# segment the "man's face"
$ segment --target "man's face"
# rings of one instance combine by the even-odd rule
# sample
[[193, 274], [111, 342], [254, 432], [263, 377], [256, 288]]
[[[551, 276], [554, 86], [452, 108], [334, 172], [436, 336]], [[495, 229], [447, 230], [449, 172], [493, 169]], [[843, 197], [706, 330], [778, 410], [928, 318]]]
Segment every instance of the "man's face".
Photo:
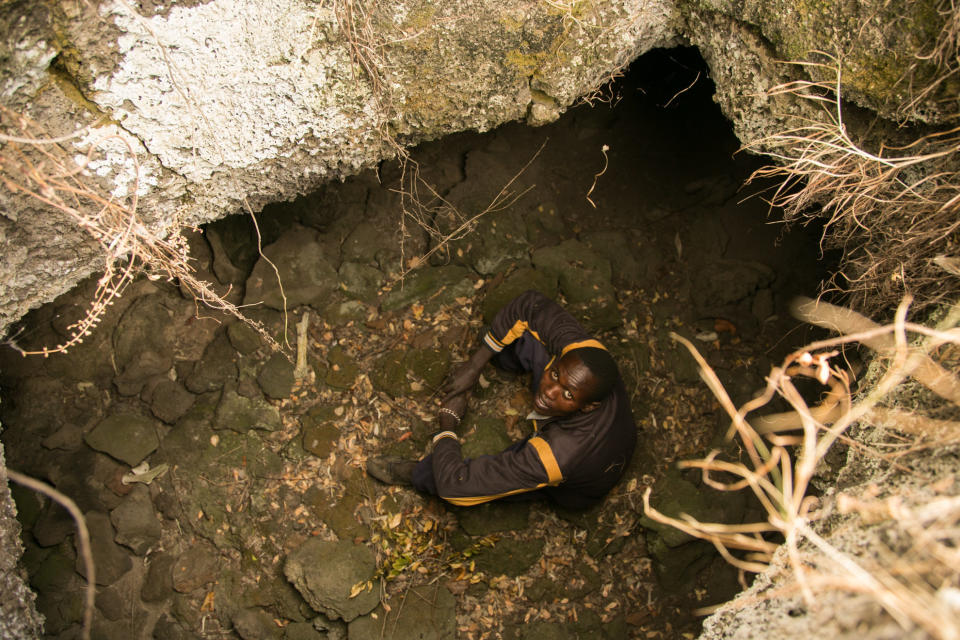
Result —
[[548, 416], [559, 416], [568, 415], [576, 412], [593, 410], [599, 403], [587, 401], [594, 389], [596, 382], [595, 377], [575, 353], [569, 353], [563, 357], [552, 362], [542, 375], [538, 390], [534, 397], [534, 408], [538, 413]]

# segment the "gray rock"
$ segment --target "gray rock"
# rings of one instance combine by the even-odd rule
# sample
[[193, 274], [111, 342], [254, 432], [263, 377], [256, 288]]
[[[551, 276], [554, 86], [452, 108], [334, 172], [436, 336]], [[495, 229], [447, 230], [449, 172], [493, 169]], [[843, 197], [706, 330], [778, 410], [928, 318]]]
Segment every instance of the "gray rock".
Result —
[[256, 304], [261, 302], [271, 309], [284, 310], [284, 295], [287, 309], [291, 309], [304, 304], [321, 303], [336, 288], [337, 276], [335, 268], [324, 254], [322, 246], [317, 240], [315, 231], [296, 226], [287, 231], [274, 243], [264, 248], [263, 253], [277, 268], [282, 286], [282, 294], [274, 267], [263, 258], [258, 261], [247, 281], [244, 304]]
[[[86, 512], [85, 517], [90, 537], [90, 542], [96, 577], [96, 584], [103, 586], [111, 585], [132, 568], [132, 561], [128, 552], [114, 542], [115, 532], [108, 515], [101, 512]], [[76, 569], [83, 577], [87, 579], [87, 569], [79, 548], [79, 542], [75, 541], [77, 550]]]
[[112, 510], [110, 516], [111, 521], [116, 530], [115, 541], [134, 551], [138, 556], [144, 556], [148, 550], [160, 540], [162, 529], [151, 500], [149, 490], [144, 486], [136, 486], [124, 499], [119, 506]]
[[123, 617], [128, 610], [129, 603], [116, 585], [99, 590], [96, 595], [96, 608], [105, 618], [111, 621], [115, 621]]
[[464, 239], [454, 243], [453, 249], [460, 249], [464, 254], [462, 260], [482, 275], [491, 275], [504, 270], [512, 264], [525, 266], [529, 264], [529, 247], [525, 222], [518, 216], [494, 216], [485, 216], [480, 219], [475, 230]]
[[[683, 478], [677, 468], [671, 468], [655, 485], [651, 494], [651, 506], [670, 517], [679, 518], [683, 512], [702, 522], [738, 523], [742, 520], [745, 496], [739, 492], [724, 492], [697, 486]], [[690, 541], [692, 537], [673, 527], [656, 522], [646, 516], [641, 516], [640, 523], [643, 527], [658, 534], [667, 546], [675, 547]]]
[[770, 285], [776, 276], [773, 270], [765, 264], [750, 261], [732, 260], [718, 260], [705, 265], [699, 278], [693, 285], [692, 296], [698, 307], [707, 312], [716, 310], [726, 305], [733, 304], [747, 297], [759, 289]]
[[323, 634], [319, 631], [311, 624], [307, 622], [295, 622], [288, 624], [284, 631], [284, 640], [326, 640], [328, 634]]
[[295, 383], [294, 366], [286, 356], [280, 353], [274, 353], [267, 361], [261, 369], [257, 376], [257, 382], [265, 395], [273, 399], [283, 399], [289, 396]]
[[236, 363], [237, 355], [225, 333], [221, 333], [207, 346], [200, 361], [196, 363], [194, 370], [185, 378], [185, 385], [192, 393], [201, 394], [222, 388], [225, 384], [236, 380], [238, 376], [238, 369]]
[[482, 303], [483, 318], [485, 323], [489, 325], [499, 310], [513, 299], [525, 291], [531, 289], [537, 290], [550, 298], [554, 298], [558, 290], [558, 281], [556, 273], [549, 273], [529, 268], [521, 268], [516, 271], [499, 285], [487, 292]]
[[345, 296], [357, 300], [368, 303], [375, 303], [381, 286], [385, 283], [384, 273], [371, 265], [354, 262], [344, 262], [339, 269], [339, 286]]
[[189, 593], [216, 580], [219, 568], [219, 557], [217, 551], [206, 543], [192, 546], [177, 558], [172, 567], [172, 585], [174, 590], [181, 593]]
[[230, 429], [242, 433], [252, 429], [275, 431], [280, 429], [282, 425], [278, 409], [261, 398], [247, 398], [230, 389], [225, 389], [216, 410], [213, 425], [215, 429]]
[[364, 590], [354, 598], [350, 598], [350, 591], [355, 584], [370, 580], [376, 569], [376, 556], [368, 547], [350, 542], [333, 542], [311, 539], [288, 555], [284, 568], [285, 576], [299, 591], [311, 608], [334, 619], [341, 619], [348, 622], [373, 610], [379, 602], [379, 589], [375, 583], [372, 590]]
[[147, 381], [151, 378], [169, 371], [173, 365], [173, 359], [169, 352], [162, 355], [151, 350], [147, 350], [138, 353], [134, 356], [118, 376], [114, 377], [114, 383], [121, 396], [132, 396], [140, 394]]
[[365, 304], [357, 300], [349, 300], [344, 302], [338, 301], [332, 302], [324, 307], [321, 312], [322, 318], [332, 325], [339, 326], [349, 323], [351, 321], [361, 321], [365, 319], [369, 312], [369, 307]]
[[544, 539], [536, 539], [525, 541], [509, 538], [505, 538], [498, 541], [495, 547], [483, 549], [476, 559], [476, 567], [490, 576], [497, 576], [501, 575], [516, 576], [523, 573], [539, 560], [544, 544]]
[[165, 600], [173, 595], [172, 569], [175, 561], [174, 557], [166, 553], [159, 553], [150, 556], [149, 564], [140, 593], [141, 599], [146, 602], [159, 602]]
[[454, 302], [457, 297], [470, 296], [474, 293], [473, 285], [477, 278], [471, 270], [460, 266], [446, 266], [444, 267], [421, 267], [406, 277], [403, 282], [394, 284], [392, 288], [382, 299], [381, 308], [385, 311], [396, 310], [418, 301], [423, 303], [428, 313]]
[[158, 447], [159, 441], [153, 420], [136, 414], [114, 414], [104, 419], [91, 431], [84, 436], [85, 442], [93, 449], [107, 454], [114, 458], [131, 466], [137, 465]]
[[151, 411], [155, 417], [168, 424], [173, 424], [189, 411], [197, 397], [187, 390], [179, 382], [167, 379], [160, 382], [154, 387], [150, 402]]
[[260, 347], [262, 339], [258, 331], [245, 322], [234, 322], [227, 327], [227, 333], [229, 341], [236, 351], [243, 355], [248, 355], [253, 353]]
[[383, 636], [383, 629], [389, 630], [388, 635], [392, 640], [444, 640], [456, 637], [456, 600], [449, 590], [442, 586], [436, 584], [413, 587], [401, 595], [393, 596], [388, 602], [391, 608], [389, 613], [380, 611], [377, 619], [367, 616], [360, 617], [350, 622], [348, 627], [350, 640], [378, 640]]
[[481, 536], [500, 531], [509, 531], [522, 529], [528, 526], [530, 504], [526, 502], [504, 502], [493, 501], [479, 505], [458, 509], [457, 515], [460, 526], [467, 533], [474, 536]]
[[182, 625], [172, 617], [164, 613], [157, 621], [154, 627], [152, 637], [156, 640], [197, 640], [198, 636], [184, 629]]
[[65, 540], [67, 536], [76, 530], [76, 526], [69, 514], [62, 506], [51, 501], [41, 512], [33, 529], [32, 533], [35, 540], [40, 547], [50, 547], [59, 544]]
[[210, 246], [212, 254], [212, 268], [219, 281], [226, 284], [242, 285], [257, 260], [257, 240], [254, 227], [249, 217], [241, 214], [223, 218], [206, 226], [205, 235]]
[[349, 233], [342, 244], [341, 251], [343, 261], [370, 264], [375, 264], [383, 268], [389, 263], [399, 258], [399, 243], [396, 237], [396, 224], [389, 229], [372, 221], [365, 221], [356, 225]]
[[238, 635], [244, 640], [280, 640], [284, 635], [284, 631], [274, 623], [272, 616], [262, 609], [258, 608], [245, 608], [233, 615], [231, 620]]

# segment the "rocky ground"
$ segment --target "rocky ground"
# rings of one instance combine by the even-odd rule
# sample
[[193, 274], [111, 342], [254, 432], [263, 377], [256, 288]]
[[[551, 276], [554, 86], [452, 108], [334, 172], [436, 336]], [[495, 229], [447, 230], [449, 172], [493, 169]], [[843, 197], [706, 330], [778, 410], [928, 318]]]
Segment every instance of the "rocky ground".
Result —
[[[694, 638], [701, 625], [693, 610], [724, 601], [740, 589], [737, 576], [710, 547], [644, 518], [640, 495], [650, 485], [658, 509], [728, 522], [741, 521], [757, 509], [739, 495], [715, 493], [672, 464], [720, 445], [726, 422], [688, 355], [670, 340], [671, 331], [693, 338], [737, 402], [761, 386], [771, 363], [805, 339], [783, 311], [792, 294], [814, 294], [822, 271], [816, 230], [771, 226], [765, 202], [740, 190], [756, 161], [744, 155], [709, 97], [710, 87], [697, 60], [674, 50], [637, 65], [608, 102], [577, 107], [555, 124], [535, 130], [514, 124], [486, 134], [461, 134], [416, 149], [420, 183], [412, 166], [384, 166], [290, 203], [271, 205], [253, 222], [240, 216], [214, 223], [190, 239], [200, 276], [217, 284], [289, 352], [275, 354], [252, 327], [208, 311], [170, 283], [139, 280], [109, 313], [95, 335], [67, 355], [23, 359], [10, 347], [2, 351], [2, 434], [10, 467], [48, 481], [81, 505], [92, 534], [97, 586], [96, 637], [104, 638], [560, 638]], [[481, 327], [503, 302], [526, 288], [538, 288], [564, 302], [618, 356], [640, 432], [638, 450], [623, 481], [599, 508], [571, 514], [537, 502], [458, 509], [403, 488], [382, 486], [362, 472], [367, 457], [384, 453], [421, 455], [434, 424], [436, 389], [451, 366], [472, 352]], [[86, 566], [78, 557], [73, 524], [60, 507], [19, 488], [14, 491], [25, 532], [25, 564], [51, 638], [78, 638]], [[465, 451], [470, 455], [496, 452], [523, 434], [530, 397], [524, 380], [488, 370], [467, 411]], [[12, 340], [20, 347], [56, 344], [83, 310], [96, 282], [92, 282], [26, 318]], [[297, 349], [306, 353], [307, 370], [294, 371]]]

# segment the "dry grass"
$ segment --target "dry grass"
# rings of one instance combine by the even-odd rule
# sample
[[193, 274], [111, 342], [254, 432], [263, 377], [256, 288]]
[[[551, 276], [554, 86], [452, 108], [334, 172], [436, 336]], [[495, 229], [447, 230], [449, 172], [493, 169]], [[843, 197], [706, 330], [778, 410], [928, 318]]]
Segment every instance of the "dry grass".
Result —
[[[920, 628], [937, 640], [960, 639], [960, 624], [949, 599], [960, 593], [956, 567], [960, 565], [960, 498], [951, 495], [923, 500], [903, 492], [881, 501], [842, 495], [835, 506], [841, 513], [856, 513], [866, 521], [887, 520], [911, 542], [907, 554], [856, 558], [821, 536], [815, 523], [830, 511], [809, 493], [820, 463], [838, 440], [866, 450], [846, 434], [854, 425], [867, 426], [877, 420], [909, 434], [929, 432], [937, 447], [960, 444], [960, 424], [881, 406], [891, 392], [909, 376], [960, 409], [960, 383], [949, 369], [940, 366], [931, 355], [944, 345], [960, 345], [960, 305], [953, 306], [936, 328], [906, 321], [909, 298], [898, 307], [895, 322], [883, 327], [856, 313], [832, 305], [806, 300], [795, 306], [802, 319], [838, 330], [839, 337], [813, 343], [787, 357], [782, 365], [771, 370], [765, 392], [737, 409], [718, 378], [690, 341], [673, 333], [673, 338], [685, 345], [698, 363], [701, 376], [733, 421], [727, 438], [737, 437], [745, 454], [745, 461], [725, 461], [715, 451], [703, 459], [680, 463], [681, 467], [702, 469], [704, 483], [716, 489], [728, 491], [750, 489], [766, 511], [767, 521], [738, 525], [699, 522], [685, 514], [678, 518], [667, 517], [649, 506], [649, 488], [644, 496], [645, 513], [650, 517], [713, 543], [722, 555], [741, 570], [755, 572], [766, 569], [782, 540], [792, 573], [792, 581], [775, 592], [782, 596], [798, 589], [811, 607], [824, 591], [834, 589], [870, 595], [905, 629]], [[883, 364], [881, 378], [856, 394], [851, 392], [851, 376], [836, 363], [841, 349], [856, 342], [875, 350], [874, 358]], [[826, 391], [820, 405], [811, 408], [796, 387], [797, 378], [816, 379]], [[767, 405], [777, 395], [793, 408], [789, 412], [759, 417], [749, 415]], [[948, 490], [953, 478], [946, 478], [943, 489]]]
[[[50, 138], [40, 125], [22, 115], [0, 108], [0, 125], [5, 133], [0, 135], [0, 179], [7, 190], [41, 203], [88, 235], [99, 245], [105, 268], [86, 314], [68, 328], [69, 336], [63, 343], [33, 351], [20, 349], [12, 339], [9, 344], [25, 355], [47, 355], [62, 352], [79, 343], [95, 329], [105, 312], [133, 280], [142, 274], [153, 280], [176, 281], [207, 306], [235, 316], [248, 323], [259, 332], [264, 341], [275, 349], [280, 347], [262, 325], [246, 318], [237, 307], [216, 292], [212, 284], [195, 278], [181, 221], [173, 220], [160, 227], [151, 227], [138, 213], [139, 166], [136, 154], [126, 139], [118, 135], [106, 136], [90, 144], [79, 164], [74, 154], [64, 143], [78, 137], [80, 133], [60, 138]], [[126, 150], [125, 158], [134, 166], [134, 180], [127, 197], [118, 197], [108, 192], [94, 177], [88, 167], [92, 161], [103, 153], [102, 144], [118, 141]]]
[[836, 79], [832, 83], [798, 80], [769, 89], [770, 95], [789, 94], [821, 105], [823, 117], [751, 143], [747, 148], [761, 149], [777, 163], [760, 169], [750, 178], [778, 178], [779, 185], [768, 199], [772, 205], [783, 208], [786, 221], [825, 219], [824, 245], [842, 250], [841, 269], [833, 278], [828, 288], [845, 294], [857, 308], [870, 312], [892, 308], [904, 294], [914, 295], [920, 308], [945, 303], [960, 284], [960, 186], [957, 173], [960, 162], [960, 126], [920, 135], [907, 144], [879, 143], [872, 149], [866, 148], [845, 119], [840, 64], [824, 54], [829, 62], [803, 64], [832, 71]]

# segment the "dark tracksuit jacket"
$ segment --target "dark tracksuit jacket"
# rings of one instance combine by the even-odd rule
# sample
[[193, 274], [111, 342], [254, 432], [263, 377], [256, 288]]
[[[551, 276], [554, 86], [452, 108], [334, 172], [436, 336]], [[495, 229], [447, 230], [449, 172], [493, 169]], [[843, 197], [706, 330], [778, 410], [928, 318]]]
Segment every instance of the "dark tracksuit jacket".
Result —
[[[475, 505], [495, 499], [533, 491], [544, 493], [562, 506], [573, 508], [586, 508], [600, 500], [618, 481], [632, 456], [636, 440], [636, 428], [623, 382], [619, 378], [610, 393], [594, 411], [534, 421], [534, 435], [498, 454], [464, 460], [456, 433], [443, 432], [434, 437], [432, 467], [437, 493], [451, 503], [463, 506]], [[572, 316], [556, 303], [536, 291], [526, 291], [499, 311], [484, 339], [503, 364], [531, 372], [533, 389], [536, 393], [544, 369], [556, 358], [577, 347], [604, 347], [589, 335]]]

